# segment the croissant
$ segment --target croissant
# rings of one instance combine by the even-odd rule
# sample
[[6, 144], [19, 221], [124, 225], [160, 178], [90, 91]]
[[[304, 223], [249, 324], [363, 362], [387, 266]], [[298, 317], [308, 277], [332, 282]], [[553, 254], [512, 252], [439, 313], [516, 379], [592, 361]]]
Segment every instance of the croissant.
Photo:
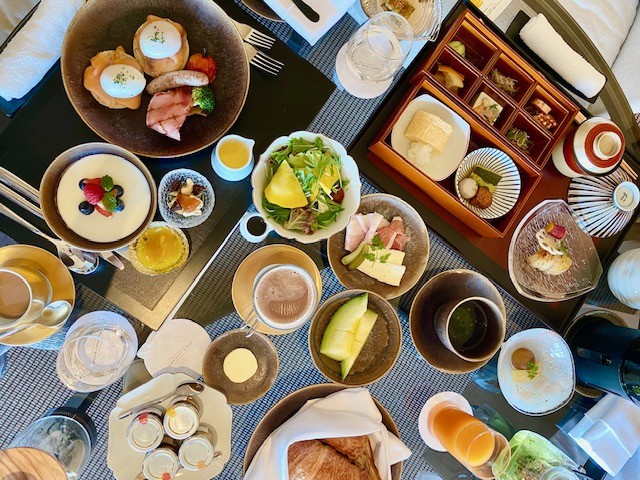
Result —
[[381, 480], [373, 460], [373, 453], [367, 436], [343, 438], [303, 441], [294, 443], [289, 447], [288, 454], [289, 480]]

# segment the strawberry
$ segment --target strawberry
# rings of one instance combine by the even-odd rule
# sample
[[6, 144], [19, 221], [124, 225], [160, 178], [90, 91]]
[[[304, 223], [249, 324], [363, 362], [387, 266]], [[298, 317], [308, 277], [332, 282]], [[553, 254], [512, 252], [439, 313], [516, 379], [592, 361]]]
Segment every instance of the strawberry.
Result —
[[97, 205], [103, 198], [105, 193], [103, 188], [99, 185], [92, 183], [87, 183], [83, 191], [86, 199], [89, 203], [93, 205]]
[[96, 204], [95, 206], [95, 210], [99, 212], [101, 214], [106, 217], [109, 217], [113, 215], [112, 212], [110, 212], [107, 210], [101, 207], [100, 205]]
[[101, 185], [101, 178], [93, 178], [91, 179], [85, 179], [85, 183], [89, 183], [97, 185]]

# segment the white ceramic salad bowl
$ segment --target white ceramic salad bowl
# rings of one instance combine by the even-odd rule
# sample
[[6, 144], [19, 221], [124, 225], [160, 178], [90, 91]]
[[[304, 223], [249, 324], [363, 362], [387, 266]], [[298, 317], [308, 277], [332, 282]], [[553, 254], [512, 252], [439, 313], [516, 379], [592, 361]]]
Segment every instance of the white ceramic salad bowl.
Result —
[[[268, 226], [281, 236], [288, 239], [293, 239], [306, 244], [314, 243], [328, 238], [345, 228], [349, 221], [350, 216], [356, 212], [360, 203], [361, 182], [357, 165], [352, 157], [348, 155], [345, 147], [336, 141], [321, 134], [307, 131], [299, 131], [286, 136], [279, 137], [262, 153], [252, 174], [251, 181], [253, 189], [252, 196], [254, 204], [259, 212], [263, 217]], [[266, 161], [270, 153], [288, 144], [291, 138], [302, 138], [312, 142], [318, 137], [340, 157], [342, 164], [342, 177], [349, 180], [349, 184], [345, 188], [345, 194], [342, 206], [344, 210], [339, 213], [335, 222], [308, 235], [301, 232], [286, 229], [280, 224], [270, 218], [262, 205], [263, 193], [267, 185]]]

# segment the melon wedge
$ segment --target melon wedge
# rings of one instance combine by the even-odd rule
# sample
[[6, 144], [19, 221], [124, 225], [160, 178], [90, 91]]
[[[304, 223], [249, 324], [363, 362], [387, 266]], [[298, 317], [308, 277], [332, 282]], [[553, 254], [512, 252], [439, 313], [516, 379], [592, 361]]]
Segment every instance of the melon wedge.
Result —
[[359, 323], [367, 310], [368, 300], [368, 294], [364, 293], [349, 300], [339, 307], [330, 320], [324, 332], [320, 348], [320, 353], [337, 361], [341, 361], [347, 358], [352, 354]]
[[378, 317], [378, 314], [371, 310], [367, 310], [360, 321], [355, 336], [353, 349], [351, 355], [341, 362], [341, 372], [343, 381], [347, 377], [356, 360], [360, 354], [375, 324]]
[[287, 208], [296, 208], [308, 205], [308, 201], [302, 188], [293, 170], [287, 161], [282, 161], [278, 169], [265, 189], [264, 193], [266, 198], [270, 203]]

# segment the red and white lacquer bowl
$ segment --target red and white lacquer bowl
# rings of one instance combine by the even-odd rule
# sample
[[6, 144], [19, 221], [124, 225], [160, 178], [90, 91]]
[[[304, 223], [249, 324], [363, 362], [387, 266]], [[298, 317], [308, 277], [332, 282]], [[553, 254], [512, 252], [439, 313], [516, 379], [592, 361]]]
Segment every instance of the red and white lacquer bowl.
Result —
[[552, 153], [553, 162], [556, 167], [563, 175], [573, 178], [588, 175], [604, 175], [615, 169], [621, 162], [625, 146], [624, 137], [619, 127], [608, 119], [597, 117], [592, 117], [581, 124], [578, 128], [571, 130], [555, 148]]

